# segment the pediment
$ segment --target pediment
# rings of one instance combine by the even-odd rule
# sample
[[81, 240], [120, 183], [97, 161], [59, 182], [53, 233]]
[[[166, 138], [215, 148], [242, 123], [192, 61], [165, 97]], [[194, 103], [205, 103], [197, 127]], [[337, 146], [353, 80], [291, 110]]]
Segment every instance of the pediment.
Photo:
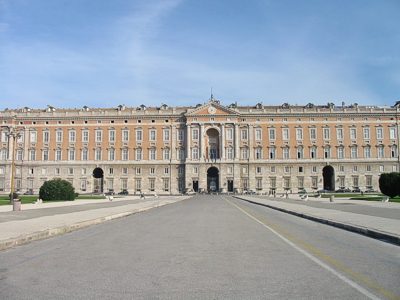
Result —
[[227, 107], [222, 105], [215, 101], [210, 101], [186, 113], [186, 116], [190, 116], [219, 115], [238, 115], [240, 114], [236, 111]]

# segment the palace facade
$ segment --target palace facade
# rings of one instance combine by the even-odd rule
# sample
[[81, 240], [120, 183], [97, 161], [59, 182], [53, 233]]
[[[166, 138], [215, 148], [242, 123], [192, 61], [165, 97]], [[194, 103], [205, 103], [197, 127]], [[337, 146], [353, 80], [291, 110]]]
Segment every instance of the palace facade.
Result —
[[260, 193], [309, 191], [322, 189], [331, 190], [342, 188], [369, 190], [378, 190], [379, 175], [384, 172], [398, 171], [399, 165], [398, 144], [399, 140], [398, 107], [360, 106], [356, 104], [348, 106], [336, 106], [331, 103], [324, 106], [309, 104], [302, 106], [270, 106], [259, 104], [252, 106], [224, 105], [212, 98], [206, 103], [191, 107], [169, 107], [165, 105], [158, 107], [126, 107], [122, 105], [112, 108], [58, 109], [50, 106], [46, 109], [7, 109], [0, 112], [1, 133], [0, 138], [0, 192], [10, 193], [13, 164], [15, 190], [22, 192], [31, 191], [36, 194], [44, 181], [55, 178], [62, 178], [70, 181], [78, 193], [101, 193], [109, 191], [119, 192], [125, 190], [132, 194], [139, 193], [176, 194], [190, 191], [199, 192], [204, 191], [239, 192], [250, 190]]

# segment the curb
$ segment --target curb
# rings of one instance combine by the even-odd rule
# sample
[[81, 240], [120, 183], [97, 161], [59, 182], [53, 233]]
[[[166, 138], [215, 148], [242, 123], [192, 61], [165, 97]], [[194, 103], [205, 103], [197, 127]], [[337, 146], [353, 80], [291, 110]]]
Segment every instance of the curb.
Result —
[[394, 235], [376, 230], [371, 229], [364, 227], [351, 224], [342, 223], [323, 218], [310, 215], [289, 210], [266, 204], [250, 200], [236, 196], [233, 196], [234, 198], [254, 204], [259, 205], [273, 209], [279, 211], [317, 222], [339, 228], [352, 232], [367, 236], [376, 239], [399, 246], [400, 246], [400, 236]]
[[175, 203], [182, 201], [180, 199], [179, 201], [161, 204], [149, 207], [136, 209], [129, 211], [125, 212], [102, 217], [90, 220], [87, 220], [69, 225], [53, 228], [48, 229], [19, 236], [18, 237], [0, 241], [0, 251], [16, 247], [17, 246], [24, 245], [34, 241], [42, 240], [78, 230], [94, 225], [100, 224], [108, 221], [124, 217], [138, 213], [163, 206]]

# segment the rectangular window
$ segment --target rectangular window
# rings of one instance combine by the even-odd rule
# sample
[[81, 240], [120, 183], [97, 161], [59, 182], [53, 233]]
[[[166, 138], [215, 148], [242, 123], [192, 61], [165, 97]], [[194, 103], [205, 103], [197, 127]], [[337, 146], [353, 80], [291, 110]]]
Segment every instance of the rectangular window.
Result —
[[129, 168], [126, 167], [122, 168], [122, 173], [123, 175], [127, 175], [128, 173], [128, 169]]
[[284, 147], [283, 150], [283, 158], [285, 159], [289, 159], [290, 157], [290, 148], [288, 147]]
[[128, 180], [126, 178], [122, 178], [124, 179], [121, 179], [121, 189], [123, 190], [127, 190], [128, 188]]
[[302, 128], [296, 128], [296, 140], [302, 140], [303, 138], [303, 132]]
[[180, 129], [178, 131], [178, 136], [177, 134], [178, 141], [183, 141], [184, 139], [184, 130]]
[[35, 131], [30, 131], [30, 142], [33, 143], [37, 142], [37, 132]]
[[56, 133], [56, 141], [57, 143], [61, 143], [62, 141], [63, 136], [63, 132], [61, 130], [57, 130]]
[[75, 160], [75, 149], [70, 149], [68, 150], [69, 156], [68, 154], [68, 159], [72, 161], [73, 160]]
[[384, 150], [383, 146], [380, 146], [378, 147], [377, 148], [378, 153], [377, 151], [377, 157], [380, 158], [384, 158]]
[[89, 142], [89, 132], [88, 130], [84, 130], [83, 132], [82, 130], [82, 142], [86, 142], [85, 143]]
[[350, 139], [353, 140], [357, 139], [357, 135], [356, 128], [350, 128]]
[[138, 179], [135, 180], [135, 188], [137, 192], [140, 192], [141, 190], [141, 179], [136, 178]]
[[165, 191], [169, 191], [169, 178], [163, 178], [163, 190]]
[[152, 160], [156, 160], [156, 150], [155, 148], [151, 148], [149, 151], [149, 159]]
[[110, 161], [114, 161], [115, 159], [115, 150], [114, 148], [110, 148], [108, 154], [109, 152], [109, 159]]
[[95, 160], [101, 160], [102, 156], [101, 154], [102, 154], [101, 148], [97, 148], [96, 150], [95, 148]]
[[343, 128], [338, 128], [336, 129], [337, 135], [337, 139], [339, 140], [343, 140], [344, 135], [343, 132]]
[[357, 158], [358, 154], [358, 150], [356, 146], [352, 146], [354, 147], [351, 147], [351, 158]]
[[34, 149], [30, 149], [29, 152], [30, 156], [29, 154], [29, 157], [31, 161], [35, 161], [36, 159], [36, 150]]
[[381, 139], [383, 139], [383, 128], [380, 127], [376, 129], [376, 138], [380, 140]]
[[152, 167], [150, 169], [150, 175], [155, 175], [155, 169], [156, 168]]
[[128, 142], [129, 140], [129, 130], [123, 130], [122, 133], [122, 141], [124, 142]]
[[170, 130], [168, 129], [164, 129], [163, 132], [163, 141], [167, 141], [166, 142], [170, 140]]
[[310, 139], [312, 140], [316, 140], [317, 136], [317, 132], [316, 128], [310, 128]]
[[270, 177], [270, 187], [273, 189], [277, 188], [276, 187], [276, 177]]
[[312, 176], [311, 179], [311, 185], [313, 189], [318, 189], [318, 177], [316, 176]]
[[248, 138], [248, 133], [247, 129], [242, 129], [241, 132], [241, 140], [247, 140]]
[[154, 178], [150, 178], [149, 181], [149, 187], [150, 191], [155, 191], [155, 180]]
[[370, 128], [366, 127], [367, 128], [363, 128], [363, 138], [369, 140], [370, 138]]
[[289, 128], [283, 128], [282, 131], [282, 139], [287, 141], [288, 139], [289, 141]]
[[233, 149], [234, 150], [232, 147], [228, 147], [227, 150], [227, 159], [233, 159], [234, 157], [233, 153], [234, 153]]
[[364, 148], [364, 157], [367, 158], [371, 158], [371, 147], [367, 146], [365, 147]]
[[262, 167], [261, 166], [257, 166], [256, 169], [256, 174], [261, 174], [262, 172]]
[[276, 157], [276, 149], [274, 148], [269, 148], [269, 158], [271, 159], [275, 159]]
[[198, 140], [199, 138], [199, 130], [195, 128], [196, 129], [192, 129], [192, 139], [194, 140]]
[[275, 130], [274, 128], [270, 128], [269, 131], [269, 139], [271, 140], [275, 140], [276, 138]]
[[124, 148], [123, 150], [122, 148], [122, 160], [126, 161], [127, 160], [129, 159], [129, 153], [128, 149]]
[[55, 168], [55, 175], [58, 175], [56, 176], [60, 175], [60, 168]]
[[367, 187], [371, 188], [372, 186], [372, 175], [366, 175], [366, 187]]
[[226, 131], [226, 139], [229, 140], [233, 140], [233, 128], [227, 128]]
[[389, 130], [389, 136], [391, 140], [396, 139], [396, 128], [392, 127], [390, 127]]
[[100, 130], [96, 130], [96, 142], [102, 142], [102, 131]]
[[256, 129], [255, 130], [255, 139], [258, 141], [262, 140], [262, 130], [258, 128]]
[[323, 136], [324, 140], [329, 140], [330, 138], [330, 128], [323, 128]]
[[113, 142], [111, 143], [115, 142], [115, 130], [109, 130], [109, 142]]
[[298, 187], [299, 189], [303, 189], [304, 187], [304, 177], [298, 177]]
[[48, 161], [49, 159], [49, 150], [45, 149], [44, 151], [43, 149], [43, 161]]
[[169, 160], [170, 158], [170, 152], [169, 148], [165, 148], [167, 149], [163, 149], [163, 159], [165, 160]]
[[196, 148], [192, 148], [192, 159], [196, 160], [200, 159], [199, 158], [198, 148], [194, 147]]
[[257, 178], [256, 181], [256, 190], [262, 190], [262, 178]]
[[60, 161], [62, 158], [62, 150], [60, 149], [56, 149], [55, 155], [55, 159], [56, 161]]
[[256, 147], [255, 154], [255, 158], [259, 160], [260, 159], [262, 159], [262, 149], [263, 148], [259, 147], [257, 149]]
[[136, 155], [134, 156], [136, 156], [136, 160], [142, 160], [142, 150], [141, 148], [137, 148], [135, 151]]
[[337, 177], [339, 178], [339, 187], [341, 188], [345, 188], [345, 176], [341, 176]]
[[48, 131], [44, 131], [43, 134], [43, 142], [45, 143], [49, 143], [50, 139], [50, 132]]
[[141, 175], [141, 168], [140, 167], [136, 167], [135, 169], [136, 173], [136, 175]]
[[244, 159], [248, 159], [249, 155], [248, 152], [248, 148], [244, 147], [245, 148], [241, 148], [241, 158]]
[[69, 142], [72, 143], [76, 142], [76, 132], [74, 130], [70, 130], [69, 133]]
[[143, 139], [142, 134], [142, 130], [136, 130], [136, 141], [142, 141], [142, 137]]
[[152, 129], [154, 130], [150, 130], [149, 135], [150, 142], [151, 141], [156, 141], [156, 130]]
[[342, 147], [338, 147], [337, 150], [337, 158], [342, 159], [344, 158], [344, 148]]

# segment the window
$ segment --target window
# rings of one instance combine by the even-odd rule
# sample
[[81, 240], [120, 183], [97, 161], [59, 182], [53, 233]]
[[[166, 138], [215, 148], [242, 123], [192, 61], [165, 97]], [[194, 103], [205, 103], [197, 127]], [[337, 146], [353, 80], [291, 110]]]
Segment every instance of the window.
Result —
[[226, 131], [226, 139], [229, 140], [233, 140], [233, 128], [227, 128]]
[[371, 165], [367, 165], [366, 167], [366, 171], [369, 172], [371, 172], [372, 168], [371, 169]]
[[169, 178], [163, 178], [163, 190], [165, 191], [169, 191]]
[[68, 175], [73, 175], [74, 173], [74, 169], [72, 168], [68, 168]]
[[36, 160], [36, 150], [34, 149], [30, 149], [29, 152], [29, 160], [34, 161]]
[[86, 183], [87, 185], [86, 179], [82, 179], [81, 182], [80, 187], [81, 191], [86, 191], [87, 187]]
[[256, 174], [261, 174], [262, 172], [262, 167], [261, 166], [257, 166], [256, 169]]
[[317, 132], [316, 128], [310, 128], [310, 139], [312, 140], [316, 140], [317, 136]]
[[314, 173], [317, 173], [317, 166], [312, 166], [311, 170], [313, 174]]
[[397, 151], [397, 147], [396, 145], [392, 145], [391, 148], [391, 158], [396, 158], [398, 156]]
[[343, 128], [338, 128], [336, 129], [337, 135], [337, 139], [339, 140], [343, 140], [344, 135], [343, 132]]
[[255, 158], [259, 160], [260, 159], [262, 159], [262, 149], [261, 147], [257, 147], [255, 151]]
[[243, 147], [242, 149], [241, 147], [241, 158], [244, 159], [248, 159], [249, 157], [248, 149], [247, 147]]
[[127, 167], [123, 167], [122, 169], [122, 173], [123, 175], [127, 175], [128, 173], [128, 168]]
[[366, 177], [366, 186], [368, 187], [372, 187], [372, 175], [368, 175], [364, 176]]
[[102, 142], [102, 130], [96, 130], [96, 142]]
[[312, 176], [311, 179], [311, 185], [313, 189], [318, 189], [318, 177], [316, 176]]
[[152, 167], [150, 169], [150, 175], [155, 175], [155, 169], [156, 168]]
[[300, 146], [298, 147], [297, 148], [297, 159], [302, 159], [303, 157], [303, 148], [304, 147]]
[[381, 139], [383, 139], [383, 128], [379, 127], [376, 129], [376, 138], [380, 140]]
[[109, 142], [113, 143], [114, 141], [115, 143], [115, 130], [109, 130]]
[[358, 150], [357, 146], [352, 146], [351, 149], [351, 158], [357, 158], [358, 156]]
[[108, 154], [108, 160], [113, 161], [115, 160], [115, 150], [114, 148], [110, 148]]
[[82, 141], [86, 143], [89, 142], [89, 132], [88, 130], [84, 130], [83, 132], [82, 130]]
[[345, 147], [341, 146], [337, 148], [337, 158], [339, 159], [343, 159], [344, 157], [344, 148]]
[[350, 139], [353, 140], [357, 139], [357, 135], [356, 128], [350, 128]]
[[164, 175], [168, 175], [169, 173], [169, 167], [165, 167], [164, 170]]
[[276, 187], [276, 177], [270, 177], [270, 187], [273, 189], [277, 188]]
[[89, 152], [87, 148], [83, 148], [82, 150], [82, 154], [81, 159], [84, 160], [88, 160], [89, 158], [88, 156]]
[[128, 142], [129, 140], [129, 130], [125, 129], [122, 131], [122, 141], [124, 142]]
[[248, 138], [248, 133], [247, 129], [242, 129], [241, 132], [241, 140], [247, 140]]
[[289, 190], [291, 186], [290, 177], [284, 177], [283, 180], [283, 185], [284, 189]]
[[135, 184], [135, 188], [137, 192], [140, 192], [141, 190], [141, 179], [137, 178], [136, 177]]
[[143, 130], [140, 129], [136, 130], [136, 141], [140, 141], [138, 142], [142, 141], [142, 131]]
[[271, 173], [275, 173], [276, 171], [276, 167], [275, 166], [271, 166]]
[[317, 157], [317, 148], [316, 146], [312, 146], [310, 149], [310, 158], [312, 159], [316, 159]]
[[290, 148], [288, 147], [284, 147], [283, 150], [283, 158], [286, 159], [290, 159]]
[[227, 150], [227, 159], [233, 159], [234, 157], [233, 152], [234, 154], [234, 149], [232, 147], [228, 147]]
[[346, 171], [345, 170], [344, 166], [342, 165], [339, 166], [339, 171], [342, 172]]
[[363, 138], [369, 140], [370, 138], [370, 128], [366, 127], [364, 128], [363, 129]]
[[192, 139], [194, 140], [198, 140], [199, 138], [199, 131], [196, 127], [195, 129], [192, 129]]
[[19, 161], [23, 160], [23, 149], [17, 149], [16, 156], [16, 160], [20, 160]]
[[184, 130], [180, 129], [178, 131], [178, 136], [177, 134], [178, 141], [183, 141], [184, 137]]
[[62, 130], [57, 130], [56, 133], [56, 141], [57, 143], [61, 143], [63, 138], [63, 134]]
[[55, 152], [55, 159], [56, 161], [60, 161], [62, 158], [62, 150], [60, 149], [56, 149]]
[[76, 142], [76, 132], [74, 130], [70, 130], [69, 133], [69, 142], [72, 143]]
[[390, 127], [389, 130], [389, 138], [392, 139], [396, 139], [396, 128], [394, 127]]
[[163, 141], [169, 141], [170, 139], [170, 130], [168, 129], [164, 129], [163, 132]]
[[345, 188], [345, 176], [341, 176], [337, 177], [339, 178], [339, 187], [341, 188]]
[[127, 148], [123, 148], [122, 151], [122, 157], [121, 159], [125, 161], [129, 159], [129, 150]]
[[255, 139], [258, 141], [262, 140], [262, 130], [260, 128], [256, 128], [258, 129], [255, 129]]
[[43, 152], [43, 160], [49, 160], [49, 150], [48, 149], [44, 149]]
[[355, 165], [353, 167], [353, 172], [358, 172], [358, 167], [359, 166]]
[[262, 190], [262, 178], [257, 178], [256, 181], [256, 190]]
[[7, 160], [8, 154], [8, 152], [6, 148], [2, 148], [4, 149], [1, 149], [0, 158], [2, 160]]
[[60, 168], [55, 168], [55, 175], [60, 175]]
[[304, 187], [304, 177], [298, 177], [298, 187], [299, 189], [303, 189]]
[[233, 174], [233, 167], [232, 166], [228, 166], [227, 170], [227, 174]]
[[296, 128], [296, 140], [302, 140], [303, 138], [303, 132], [302, 128]]
[[170, 158], [170, 150], [169, 148], [165, 148], [164, 150], [163, 148], [163, 159], [165, 160], [169, 160]]
[[354, 176], [352, 177], [353, 181], [353, 187], [355, 188], [359, 187], [359, 177], [358, 176]]
[[96, 148], [95, 151], [95, 160], [101, 160], [102, 158], [102, 152], [101, 148]]
[[110, 175], [113, 175], [114, 173], [114, 169], [113, 168], [109, 168], [108, 172], [109, 170], [108, 174]]
[[274, 140], [276, 139], [275, 128], [270, 128], [269, 131], [269, 138], [270, 140]]
[[149, 187], [150, 191], [155, 191], [155, 180], [154, 178], [150, 178], [149, 181]]
[[152, 129], [151, 131], [150, 129], [149, 136], [149, 140], [152, 141], [156, 141], [156, 130]]
[[381, 145], [377, 147], [377, 157], [380, 158], [384, 158], [384, 147]]
[[272, 147], [270, 148], [269, 149], [269, 158], [271, 159], [275, 159], [276, 157], [276, 148]]
[[199, 152], [197, 147], [193, 147], [195, 148], [192, 148], [192, 159], [198, 160], [199, 158]]
[[30, 131], [30, 142], [33, 143], [37, 142], [37, 132], [35, 131]]
[[282, 131], [282, 139], [287, 141], [288, 139], [289, 141], [289, 128], [283, 128]]
[[380, 165], [379, 168], [379, 172], [384, 172], [384, 165]]
[[329, 140], [330, 138], [330, 128], [323, 128], [323, 136], [324, 140]]
[[141, 148], [137, 148], [135, 151], [135, 159], [139, 161], [140, 160], [142, 160], [142, 150]]
[[48, 131], [43, 131], [43, 142], [45, 143], [49, 143], [50, 139], [50, 132]]
[[193, 172], [194, 174], [198, 174], [198, 167], [196, 166], [193, 167]]
[[81, 172], [82, 175], [86, 175], [87, 173], [87, 169], [86, 168], [82, 168], [81, 171]]
[[327, 159], [331, 157], [331, 150], [329, 146], [325, 146], [324, 149], [324, 158]]
[[68, 152], [68, 160], [72, 161], [75, 160], [75, 149], [69, 149]]
[[141, 168], [140, 167], [136, 167], [135, 169], [136, 175], [141, 175]]
[[290, 167], [288, 166], [284, 166], [284, 173], [290, 173]]
[[151, 148], [149, 151], [149, 159], [152, 160], [156, 160], [156, 148]]
[[364, 158], [371, 158], [371, 147], [369, 146], [365, 146], [364, 149]]

